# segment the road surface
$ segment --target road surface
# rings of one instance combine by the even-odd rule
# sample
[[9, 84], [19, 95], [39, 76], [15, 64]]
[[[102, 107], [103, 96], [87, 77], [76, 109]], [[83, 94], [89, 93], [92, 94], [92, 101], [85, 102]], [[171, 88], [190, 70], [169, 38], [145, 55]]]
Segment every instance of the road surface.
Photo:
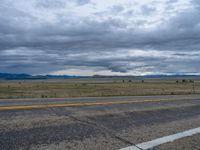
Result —
[[[150, 141], [179, 133], [200, 127], [200, 95], [184, 95], [180, 96], [173, 95], [169, 96], [142, 96], [91, 98], [77, 98], [55, 99], [0, 99], [0, 149], [3, 150], [47, 150], [60, 150], [64, 149], [75, 150], [116, 150], [133, 146], [137, 146], [137, 144]], [[167, 142], [153, 147], [153, 149], [158, 150], [172, 149], [181, 150], [196, 150], [200, 149], [200, 134], [196, 133], [193, 135], [177, 139], [171, 142]]]

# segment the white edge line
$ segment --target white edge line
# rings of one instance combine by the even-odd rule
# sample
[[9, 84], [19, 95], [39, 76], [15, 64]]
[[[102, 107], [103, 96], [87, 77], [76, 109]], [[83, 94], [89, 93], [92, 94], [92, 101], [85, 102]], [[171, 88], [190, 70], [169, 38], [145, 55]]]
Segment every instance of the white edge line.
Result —
[[142, 150], [140, 149], [145, 150], [150, 149], [156, 146], [158, 146], [165, 143], [171, 142], [175, 140], [190, 136], [192, 136], [192, 135], [200, 133], [200, 127], [199, 127], [197, 128], [196, 128], [185, 131], [175, 134], [171, 135], [156, 139], [151, 141], [145, 142], [135, 145], [120, 149], [121, 150]]

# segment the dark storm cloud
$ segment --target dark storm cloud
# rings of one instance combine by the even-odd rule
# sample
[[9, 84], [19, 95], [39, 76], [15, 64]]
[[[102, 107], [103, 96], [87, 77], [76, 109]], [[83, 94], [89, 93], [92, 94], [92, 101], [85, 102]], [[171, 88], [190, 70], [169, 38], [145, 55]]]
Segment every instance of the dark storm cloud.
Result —
[[[173, 13], [170, 17], [162, 13], [157, 16], [152, 16], [152, 18], [144, 18], [159, 13], [160, 6], [156, 8], [153, 3], [143, 4], [140, 6], [115, 4], [108, 7], [108, 10], [101, 10], [102, 8], [94, 8], [94, 1], [86, 0], [67, 1], [63, 0], [37, 0], [25, 1], [3, 0], [0, 6], [0, 71], [5, 72], [47, 73], [67, 69], [68, 65], [76, 67], [82, 66], [91, 67], [100, 67], [113, 72], [118, 72], [127, 73], [132, 71], [145, 72], [188, 72], [197, 72], [200, 68], [199, 62], [197, 58], [200, 54], [200, 16], [199, 1], [193, 0], [190, 7], [181, 9], [178, 11], [171, 7]], [[169, 1], [165, 1], [163, 9], [168, 6], [174, 5], [180, 1], [177, 0]], [[88, 11], [92, 8], [96, 10], [93, 12]], [[84, 8], [87, 3], [88, 10]], [[128, 15], [128, 10], [133, 12]], [[81, 8], [85, 10], [80, 12]], [[73, 6], [73, 10], [69, 8]]]

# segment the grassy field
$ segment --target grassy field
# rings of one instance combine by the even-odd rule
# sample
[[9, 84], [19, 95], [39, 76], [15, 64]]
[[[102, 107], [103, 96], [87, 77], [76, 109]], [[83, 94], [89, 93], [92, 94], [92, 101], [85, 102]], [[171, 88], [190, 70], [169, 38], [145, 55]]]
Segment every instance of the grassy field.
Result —
[[146, 81], [126, 80], [125, 81], [121, 80], [92, 80], [94, 79], [88, 80], [81, 80], [37, 80], [33, 81], [29, 80], [23, 81], [0, 81], [0, 98], [53, 98], [76, 97], [89, 97], [112, 96], [122, 96], [145, 95], [162, 95], [185, 94], [195, 94], [193, 93], [200, 94], [200, 81], [195, 81], [193, 84], [190, 80], [183, 82], [181, 79], [177, 84], [176, 80], [150, 80]]

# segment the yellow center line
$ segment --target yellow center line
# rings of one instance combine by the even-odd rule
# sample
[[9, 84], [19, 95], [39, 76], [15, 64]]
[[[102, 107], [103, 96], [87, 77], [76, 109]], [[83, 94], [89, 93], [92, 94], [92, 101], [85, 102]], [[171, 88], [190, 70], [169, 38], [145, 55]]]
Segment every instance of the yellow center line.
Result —
[[20, 105], [16, 106], [0, 106], [0, 110], [10, 110], [27, 109], [36, 109], [43, 108], [60, 107], [76, 107], [85, 106], [100, 105], [104, 105], [117, 104], [121, 104], [136, 103], [153, 102], [170, 101], [188, 100], [197, 100], [199, 99], [200, 101], [200, 98], [174, 98], [172, 99], [160, 99], [144, 100], [128, 100], [122, 101], [124, 100], [119, 101], [115, 101], [99, 102], [92, 102], [78, 103], [62, 104], [54, 104], [38, 105], [26, 105], [22, 106], [24, 105], [18, 106]]

